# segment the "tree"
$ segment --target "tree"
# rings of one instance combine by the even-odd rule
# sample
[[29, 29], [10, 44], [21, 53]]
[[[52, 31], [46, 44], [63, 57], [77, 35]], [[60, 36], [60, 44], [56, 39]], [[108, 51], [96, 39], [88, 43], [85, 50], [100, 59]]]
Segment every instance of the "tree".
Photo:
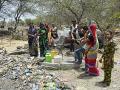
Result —
[[115, 0], [113, 1], [114, 3], [114, 7], [112, 9], [113, 12], [112, 13], [111, 19], [115, 22], [114, 23], [113, 25], [117, 27], [120, 27], [119, 24], [120, 26], [120, 0]]
[[21, 18], [19, 21], [19, 25], [24, 26], [25, 24], [25, 23]]
[[6, 8], [10, 3], [11, 5], [12, 0], [0, 0], [0, 18], [6, 18], [4, 16], [8, 15], [8, 10], [9, 12], [8, 8]]
[[30, 25], [31, 22], [32, 24], [32, 20], [30, 19], [25, 19], [25, 23], [28, 25]]
[[[54, 20], [58, 20], [59, 19], [54, 19], [57, 16], [65, 22], [69, 22], [73, 19], [77, 21], [79, 23], [81, 23], [81, 20], [85, 18], [92, 19], [96, 21], [99, 27], [99, 28], [103, 29], [107, 29], [105, 28], [112, 23], [116, 23], [114, 22], [119, 21], [119, 17], [120, 13], [119, 15], [120, 6], [119, 8], [120, 2], [119, 4], [120, 0], [47, 0], [47, 1], [45, 0], [44, 2], [46, 7], [50, 8], [49, 10], [48, 8], [48, 16], [51, 16], [53, 17], [53, 22]], [[50, 6], [51, 4], [51, 8], [49, 7], [47, 6]], [[52, 17], [48, 17], [50, 18]]]
[[16, 3], [17, 1], [17, 5], [14, 16], [15, 21], [14, 32], [15, 32], [19, 23], [21, 16], [28, 13], [32, 13], [33, 11], [33, 4], [30, 3], [32, 3], [31, 0], [17, 0]]
[[0, 0], [0, 12], [1, 10], [4, 6], [5, 3], [11, 1], [9, 0]]
[[32, 20], [33, 24], [37, 25], [41, 24], [39, 23], [42, 22], [42, 17], [40, 16], [36, 16], [36, 18]]
[[91, 0], [89, 3], [87, 8], [88, 8], [87, 12], [88, 12], [86, 16], [89, 18], [94, 19], [97, 23], [100, 29], [101, 27], [101, 30], [105, 30], [108, 29], [108, 25], [110, 28], [115, 27], [115, 24], [118, 20], [118, 18], [112, 18], [116, 15], [115, 14], [119, 12], [120, 8], [118, 4], [120, 4], [120, 1], [118, 0]]
[[84, 0], [54, 0], [53, 3], [53, 4], [55, 7], [55, 9], [53, 9], [58, 11], [58, 13], [61, 12], [60, 16], [62, 13], [62, 17], [63, 16], [67, 15], [65, 16], [71, 16], [72, 19], [75, 19], [79, 24], [84, 14], [86, 7], [85, 9], [85, 4]]

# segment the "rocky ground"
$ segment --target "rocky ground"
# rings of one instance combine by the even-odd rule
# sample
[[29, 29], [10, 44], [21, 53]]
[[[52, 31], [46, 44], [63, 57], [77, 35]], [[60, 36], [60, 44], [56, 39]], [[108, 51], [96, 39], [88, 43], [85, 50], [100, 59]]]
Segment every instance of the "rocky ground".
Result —
[[[26, 52], [25, 47], [23, 51], [25, 50], [25, 53], [17, 53], [20, 55], [14, 55], [14, 53], [8, 55], [6, 51], [8, 51], [8, 53], [12, 52], [10, 48], [9, 50], [8, 46], [5, 51], [5, 49], [1, 49], [0, 52], [0, 90], [120, 90], [120, 58], [120, 49], [117, 50], [115, 55], [115, 59], [114, 68], [112, 72], [112, 82], [110, 87], [103, 87], [97, 83], [103, 80], [103, 76], [104, 74], [102, 70], [100, 68], [100, 76], [96, 77], [89, 76], [85, 76], [83, 71], [79, 70], [69, 69], [71, 70], [61, 70], [63, 69], [55, 70], [45, 70], [43, 65], [41, 65], [40, 60], [41, 59], [30, 57]], [[22, 44], [17, 44], [16, 46], [15, 42], [9, 46], [13, 50], [17, 49], [16, 48], [17, 46], [26, 44], [27, 42], [22, 43], [22, 41], [21, 42]], [[120, 44], [119, 46], [120, 41], [120, 37], [115, 37], [115, 42], [116, 42], [118, 46], [116, 47], [120, 48]], [[64, 59], [75, 59], [71, 56], [68, 57], [70, 58], [64, 57]], [[81, 73], [83, 76], [84, 77], [78, 78], [78, 77]], [[7, 42], [3, 42], [5, 43], [6, 46], [7, 44]], [[100, 53], [98, 59], [101, 56]], [[19, 40], [17, 43], [21, 43], [20, 42]], [[85, 65], [83, 64], [81, 67], [82, 67]], [[100, 67], [101, 67], [100, 63], [99, 66]], [[2, 46], [4, 46], [3, 43]], [[17, 51], [13, 51], [15, 52]]]
[[27, 54], [19, 55], [8, 55], [4, 53], [0, 54], [0, 67], [1, 65], [0, 72], [0, 81], [1, 79], [0, 86], [0, 90], [61, 90], [62, 87], [65, 90], [69, 90], [69, 88], [58, 78], [57, 78], [55, 74], [50, 72], [50, 71], [45, 70], [43, 66], [41, 65], [40, 60], [36, 59], [38, 58], [31, 57]]

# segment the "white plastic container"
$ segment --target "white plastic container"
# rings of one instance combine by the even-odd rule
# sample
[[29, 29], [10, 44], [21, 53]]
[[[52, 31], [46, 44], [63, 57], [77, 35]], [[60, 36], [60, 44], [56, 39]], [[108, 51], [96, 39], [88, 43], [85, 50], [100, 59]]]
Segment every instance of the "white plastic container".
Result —
[[60, 55], [58, 55], [54, 57], [53, 62], [54, 63], [61, 63], [62, 61], [62, 56]]

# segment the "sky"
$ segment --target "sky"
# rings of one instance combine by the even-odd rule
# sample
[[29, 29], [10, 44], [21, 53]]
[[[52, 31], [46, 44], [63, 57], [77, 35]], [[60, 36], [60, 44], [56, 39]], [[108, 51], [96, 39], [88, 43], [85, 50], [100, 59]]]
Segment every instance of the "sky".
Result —
[[37, 17], [34, 15], [28, 14], [21, 17], [22, 20], [29, 19], [35, 19]]
[[[11, 21], [15, 20], [14, 19], [14, 16], [12, 15], [15, 11], [17, 6], [9, 5], [8, 6], [6, 2], [5, 10], [4, 11], [9, 13], [9, 15], [10, 16], [6, 16], [4, 14], [2, 15], [1, 11], [0, 14], [0, 16], [3, 16], [2, 18], [0, 17], [0, 22], [1, 21], [5, 20], [4, 19], [4, 17], [6, 18], [6, 22]], [[35, 9], [39, 11], [37, 12], [35, 16], [35, 13], [34, 15], [30, 14], [25, 14], [23, 17], [22, 15], [20, 19], [24, 20], [29, 18], [30, 19], [35, 19], [37, 15], [44, 16], [45, 15], [47, 14], [49, 10], [47, 9], [45, 8], [47, 7], [41, 6]], [[50, 9], [50, 8], [49, 7], [49, 9]], [[10, 11], [11, 12], [9, 12], [9, 11]]]
[[[35, 19], [37, 17], [35, 15], [27, 14], [28, 15], [21, 16], [22, 21], [23, 20], [28, 19]], [[8, 17], [6, 18], [5, 18], [6, 23], [7, 22], [15, 19]], [[5, 20], [2, 18], [0, 18], [0, 22], [1, 21]]]

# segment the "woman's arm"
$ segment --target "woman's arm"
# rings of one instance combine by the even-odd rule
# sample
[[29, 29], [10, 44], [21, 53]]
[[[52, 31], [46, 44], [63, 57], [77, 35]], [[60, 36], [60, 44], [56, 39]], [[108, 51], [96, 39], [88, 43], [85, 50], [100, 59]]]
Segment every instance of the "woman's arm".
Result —
[[27, 35], [33, 37], [35, 36], [31, 34], [30, 34]]

